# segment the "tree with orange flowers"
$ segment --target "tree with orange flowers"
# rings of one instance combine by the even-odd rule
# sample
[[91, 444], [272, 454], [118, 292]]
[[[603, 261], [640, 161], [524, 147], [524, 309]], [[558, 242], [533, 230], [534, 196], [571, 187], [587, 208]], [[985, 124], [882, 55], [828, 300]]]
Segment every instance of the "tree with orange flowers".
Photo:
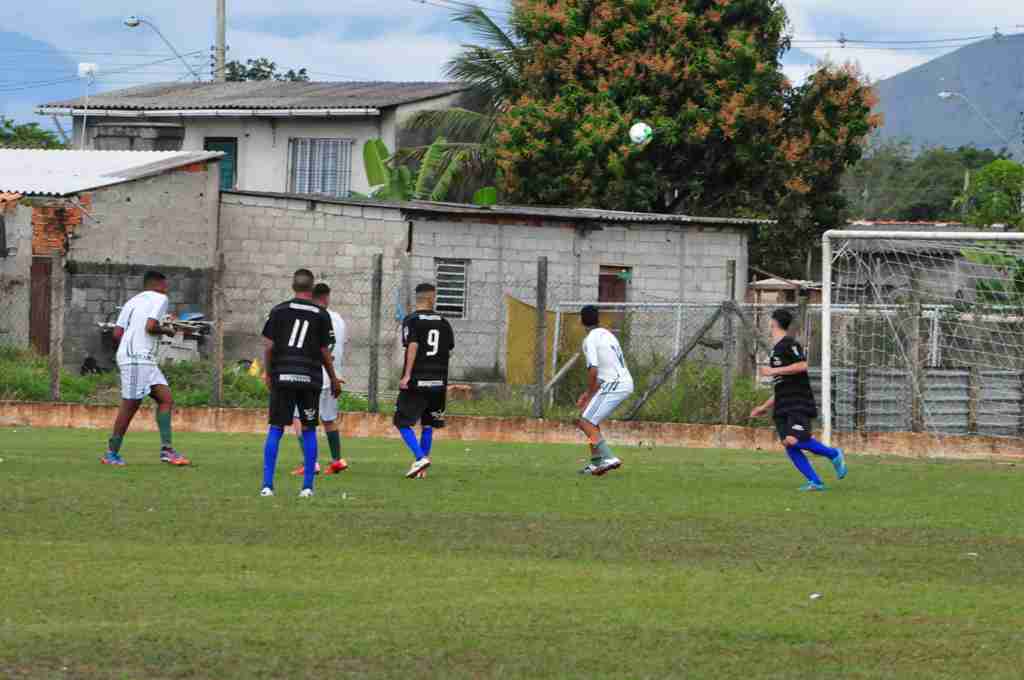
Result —
[[[843, 203], [838, 181], [845, 167], [859, 159], [864, 141], [878, 122], [871, 115], [874, 92], [853, 68], [824, 65], [803, 84], [794, 88], [783, 75], [780, 59], [789, 47], [786, 13], [779, 0], [515, 0], [512, 21], [514, 30], [524, 47], [522, 89], [501, 116], [495, 138], [495, 155], [505, 199], [514, 202], [588, 206], [618, 209], [716, 215], [757, 215], [778, 217], [789, 230], [814, 231], [833, 224]], [[654, 138], [643, 146], [630, 143], [628, 129], [640, 120], [654, 128]]]

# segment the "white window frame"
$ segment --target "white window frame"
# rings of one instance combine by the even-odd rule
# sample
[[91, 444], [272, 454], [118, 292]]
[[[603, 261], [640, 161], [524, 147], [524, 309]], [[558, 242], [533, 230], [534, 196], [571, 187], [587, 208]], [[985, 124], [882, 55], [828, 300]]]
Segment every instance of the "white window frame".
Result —
[[[288, 139], [287, 188], [289, 193], [332, 196], [342, 198], [348, 197], [352, 191], [352, 169], [355, 140], [350, 138], [294, 137]], [[337, 166], [335, 170], [336, 178], [332, 186], [323, 186], [323, 182], [317, 183], [310, 180], [301, 183], [297, 175], [301, 163], [312, 164], [322, 160], [326, 146], [337, 144]], [[303, 153], [300, 145], [309, 147], [305, 151], [306, 156], [300, 160], [299, 155]], [[316, 153], [321, 155], [320, 159], [315, 158]], [[308, 189], [321, 189], [318, 191], [312, 191]], [[320, 174], [324, 174], [324, 170], [320, 169]], [[307, 167], [307, 173], [311, 172]]]
[[[447, 318], [454, 319], [467, 319], [469, 315], [469, 276], [471, 260], [463, 258], [434, 258], [434, 270], [437, 292], [436, 309]], [[442, 280], [442, 276], [451, 277], [458, 277], [461, 273], [461, 314], [451, 310], [459, 305], [458, 281]], [[461, 272], [457, 270], [461, 266]], [[453, 295], [452, 291], [456, 291]]]

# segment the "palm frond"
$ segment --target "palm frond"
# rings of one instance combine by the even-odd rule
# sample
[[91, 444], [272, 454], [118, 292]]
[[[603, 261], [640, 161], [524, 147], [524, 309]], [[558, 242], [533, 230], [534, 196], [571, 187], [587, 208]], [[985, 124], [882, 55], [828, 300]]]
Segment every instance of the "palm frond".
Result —
[[438, 177], [442, 168], [445, 154], [445, 138], [439, 138], [429, 146], [421, 162], [413, 193], [415, 199], [425, 199], [429, 196], [428, 188], [433, 178]]
[[521, 89], [521, 71], [519, 59], [514, 51], [504, 51], [473, 45], [465, 45], [460, 53], [445, 65], [445, 73], [448, 78], [471, 85], [488, 103], [491, 109], [497, 110]]
[[406, 130], [431, 132], [440, 136], [458, 141], [469, 141], [475, 143], [483, 142], [490, 138], [496, 125], [496, 116], [476, 112], [461, 108], [453, 108], [437, 110], [423, 110], [412, 115], [402, 123]]
[[498, 49], [507, 50], [512, 50], [518, 47], [513, 37], [493, 20], [482, 7], [475, 4], [453, 12], [452, 21], [468, 26], [477, 39], [484, 43]]
[[465, 156], [465, 151], [459, 151], [448, 158], [443, 172], [439, 175], [435, 184], [430, 194], [430, 200], [435, 201], [441, 201], [446, 198], [453, 183], [462, 170], [463, 163]]

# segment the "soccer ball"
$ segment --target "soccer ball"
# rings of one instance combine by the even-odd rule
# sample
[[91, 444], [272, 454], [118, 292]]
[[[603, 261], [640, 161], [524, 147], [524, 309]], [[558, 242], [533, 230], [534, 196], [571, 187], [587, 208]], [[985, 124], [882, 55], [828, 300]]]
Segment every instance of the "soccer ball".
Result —
[[630, 128], [629, 135], [632, 142], [636, 144], [642, 144], [648, 142], [653, 136], [653, 130], [647, 123], [641, 122], [637, 122]]

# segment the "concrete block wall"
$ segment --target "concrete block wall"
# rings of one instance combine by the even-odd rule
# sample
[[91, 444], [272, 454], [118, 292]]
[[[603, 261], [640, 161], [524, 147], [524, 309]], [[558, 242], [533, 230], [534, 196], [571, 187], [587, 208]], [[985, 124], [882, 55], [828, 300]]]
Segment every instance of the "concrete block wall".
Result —
[[222, 196], [221, 222], [224, 238], [225, 351], [228, 359], [262, 358], [261, 328], [271, 307], [292, 297], [290, 286], [293, 272], [300, 267], [310, 268], [318, 279], [332, 286], [332, 306], [347, 322], [349, 339], [344, 377], [354, 391], [366, 391], [369, 361], [372, 260], [375, 254], [384, 254], [383, 306], [385, 312], [380, 343], [382, 381], [386, 385], [399, 359], [397, 309], [406, 307], [404, 277], [407, 224], [400, 210], [388, 207], [365, 206], [268, 195], [229, 193]]
[[32, 258], [32, 208], [11, 195], [9, 200], [0, 202], [7, 243], [7, 253], [0, 253], [0, 346], [9, 345], [26, 348], [29, 343], [29, 327], [30, 273]]
[[[416, 219], [413, 226], [411, 280], [433, 280], [435, 258], [460, 258], [469, 260], [467, 319], [452, 320], [459, 346], [452, 365], [456, 375], [505, 369], [507, 330], [504, 295], [510, 295], [532, 305], [536, 299], [536, 262], [541, 255], [549, 258], [549, 310], [559, 301], [597, 301], [601, 266], [631, 267], [634, 275], [627, 294], [629, 302], [721, 302], [726, 296], [726, 261], [736, 260], [736, 300], [740, 299], [746, 286], [748, 227], [605, 224], [602, 229], [578, 229], [575, 223], [542, 221], [507, 223], [455, 218], [449, 219]], [[676, 320], [668, 312], [638, 314], [631, 329], [638, 345], [664, 354], [675, 345]], [[685, 324], [699, 326], [704, 318], [694, 313]]]

